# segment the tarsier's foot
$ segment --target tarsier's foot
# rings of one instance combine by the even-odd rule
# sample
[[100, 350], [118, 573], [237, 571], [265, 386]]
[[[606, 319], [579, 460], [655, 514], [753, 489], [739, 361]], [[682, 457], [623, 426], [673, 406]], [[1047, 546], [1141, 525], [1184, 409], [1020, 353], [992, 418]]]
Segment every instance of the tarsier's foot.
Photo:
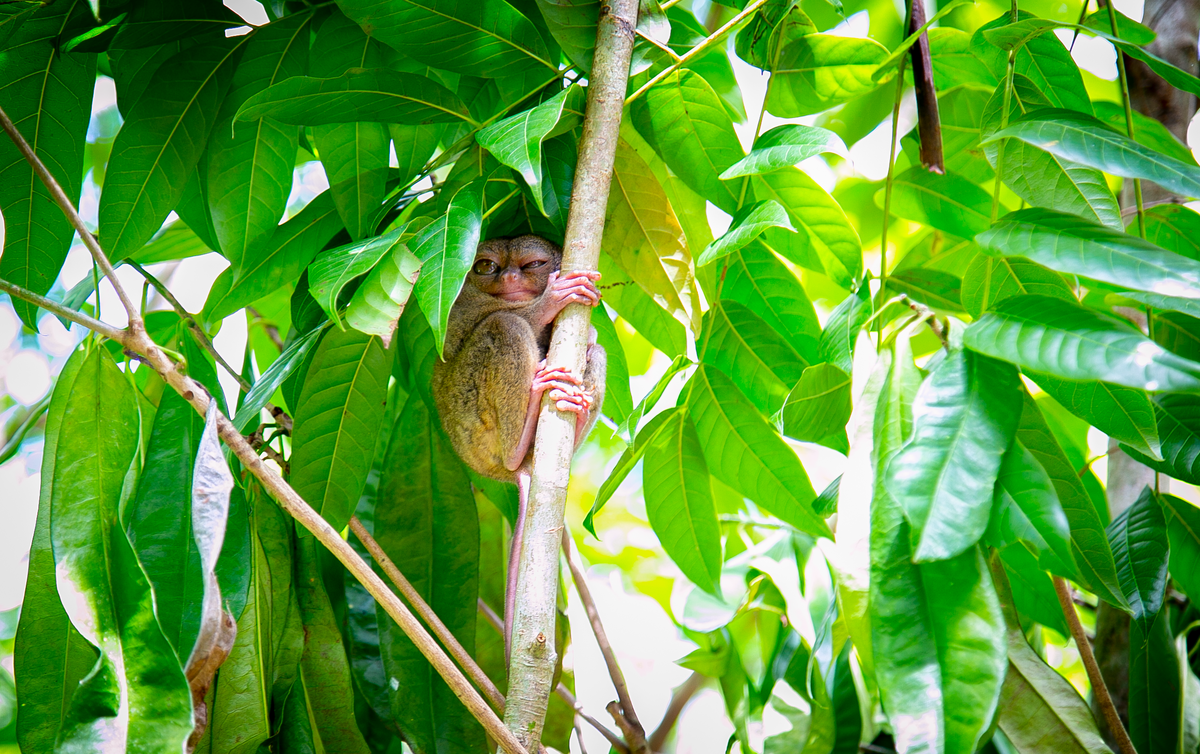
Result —
[[571, 303], [577, 303], [589, 306], [599, 305], [601, 295], [595, 284], [600, 278], [600, 273], [593, 271], [567, 271], [552, 273], [547, 284], [547, 299], [545, 313], [545, 324], [551, 322], [564, 307]]
[[556, 367], [548, 368], [545, 359], [539, 363], [532, 381], [532, 391], [536, 397], [547, 389], [556, 388], [564, 391], [581, 384], [581, 380], [573, 374], [569, 368], [563, 367]]

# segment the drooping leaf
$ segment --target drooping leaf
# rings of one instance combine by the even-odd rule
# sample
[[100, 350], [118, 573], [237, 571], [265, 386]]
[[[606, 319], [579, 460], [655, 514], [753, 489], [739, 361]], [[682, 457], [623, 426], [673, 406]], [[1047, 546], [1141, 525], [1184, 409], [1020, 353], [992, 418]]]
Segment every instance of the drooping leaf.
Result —
[[1169, 546], [1169, 569], [1172, 576], [1189, 596], [1200, 593], [1200, 509], [1191, 503], [1171, 495], [1164, 494], [1159, 496], [1166, 515], [1167, 534]]
[[604, 400], [601, 409], [605, 415], [619, 425], [627, 420], [634, 408], [630, 385], [629, 367], [625, 350], [620, 340], [614, 323], [606, 307], [601, 306], [593, 308], [591, 322], [596, 331], [597, 344], [605, 350], [607, 357]]
[[379, 338], [351, 330], [331, 330], [321, 341], [307, 374], [294, 415], [293, 449], [290, 461], [292, 487], [338, 530], [344, 527], [357, 504], [372, 464], [376, 438], [383, 419], [390, 369], [388, 355]]
[[1037, 295], [1027, 295], [1004, 300], [967, 329], [964, 341], [968, 348], [1037, 371], [1073, 381], [1100, 380], [1148, 391], [1200, 391], [1200, 365], [1166, 351], [1127, 324], [1107, 315], [1055, 298]]
[[703, 338], [699, 346], [701, 360], [714, 365], [730, 376], [741, 389], [746, 398], [766, 416], [771, 416], [781, 408], [791, 386], [800, 379], [805, 363], [786, 341], [749, 309], [733, 301], [723, 301], [721, 306], [712, 308], [706, 318]]
[[180, 178], [197, 166], [217, 119], [219, 107], [233, 79], [236, 64], [244, 47], [244, 37], [190, 46], [163, 64], [149, 81], [145, 94], [131, 107], [113, 145], [99, 209], [99, 231], [110, 259], [124, 259], [151, 239], [183, 196], [185, 185]]
[[892, 211], [901, 217], [925, 224], [956, 236], [969, 239], [989, 227], [992, 200], [988, 193], [973, 183], [953, 174], [939, 175], [917, 166], [895, 177], [892, 200]]
[[1153, 403], [1144, 392], [1099, 381], [1079, 382], [1059, 379], [1047, 374], [1027, 372], [1028, 376], [1066, 408], [1116, 440], [1127, 443], [1140, 452], [1157, 460], [1162, 459]]
[[355, 293], [346, 311], [346, 320], [349, 325], [362, 332], [380, 337], [385, 347], [390, 346], [392, 336], [421, 268], [420, 262], [405, 245], [398, 245], [381, 260]]
[[719, 175], [722, 180], [763, 173], [794, 165], [819, 154], [832, 153], [848, 158], [848, 152], [841, 138], [827, 129], [797, 124], [785, 124], [768, 130], [756, 139], [751, 153], [738, 161]]
[[1051, 576], [1043, 570], [1033, 547], [1025, 542], [1017, 542], [1000, 550], [999, 554], [1012, 591], [1014, 604], [1023, 621], [1022, 627], [1032, 621], [1053, 629], [1064, 636], [1070, 634], [1056, 594]]
[[825, 363], [807, 367], [799, 380], [792, 389], [782, 410], [783, 430], [784, 434], [797, 440], [817, 442], [838, 431], [844, 431], [851, 414], [851, 386], [849, 376], [834, 364]]
[[848, 289], [853, 288], [862, 273], [862, 245], [857, 233], [849, 221], [845, 212], [827, 192], [809, 176], [795, 167], [753, 177], [752, 184], [756, 197], [760, 200], [773, 199], [787, 209], [796, 233], [783, 230], [768, 230], [762, 238], [768, 246], [796, 264], [825, 273], [840, 286]]
[[416, 283], [415, 292], [434, 335], [438, 353], [442, 353], [449, 315], [476, 254], [482, 228], [482, 183], [475, 182], [461, 188], [453, 197], [445, 214], [437, 218], [427, 226], [409, 243], [409, 247], [422, 264], [422, 273]]
[[962, 302], [967, 312], [977, 319], [999, 302], [1012, 297], [1028, 294], [1035, 294], [1055, 297], [1070, 301], [1077, 300], [1070, 284], [1061, 274], [1018, 256], [992, 256], [985, 254], [977, 254], [962, 278]]
[[[1092, 106], [1079, 69], [1065, 45], [1055, 35], [1034, 35], [1016, 51], [1014, 73], [1025, 77], [1056, 106], [1091, 114]], [[1007, 50], [999, 46], [993, 30], [1009, 25], [1011, 16], [1007, 11], [978, 29], [971, 37], [969, 48], [990, 70], [998, 80], [1003, 80], [1007, 67]], [[1027, 11], [1020, 11], [1018, 25], [1037, 20]]]
[[687, 351], [688, 332], [682, 323], [663, 307], [606, 254], [601, 254], [599, 269], [602, 276], [599, 286], [607, 306], [611, 307], [631, 326], [653, 346], [671, 358], [682, 357]]
[[931, 373], [913, 403], [914, 431], [912, 440], [891, 459], [888, 468], [888, 486], [912, 526], [913, 557], [916, 562], [950, 559], [969, 549], [981, 537], [987, 525], [994, 485], [1002, 459], [994, 450], [1009, 445], [1020, 415], [1019, 375], [1008, 365], [961, 350], [951, 351]]
[[1106, 529], [1117, 567], [1117, 572], [1123, 592], [1132, 609], [1132, 617], [1146, 631], [1163, 606], [1168, 576], [1168, 538], [1165, 518], [1157, 496], [1146, 486], [1133, 504], [1112, 520]]
[[820, 536], [828, 536], [826, 523], [816, 515], [811, 505], [817, 497], [796, 454], [744, 397], [729, 378], [716, 367], [702, 365], [691, 378], [681, 397], [686, 403], [697, 430], [709, 468], [714, 476], [753, 500], [767, 511], [802, 530]]
[[1179, 751], [1179, 739], [1181, 734], [1182, 680], [1174, 639], [1167, 611], [1160, 611], [1147, 625], [1136, 620], [1130, 624], [1129, 683], [1129, 735], [1137, 751]]
[[[1135, 109], [1131, 111], [1133, 123], [1133, 137], [1137, 142], [1158, 152], [1189, 164], [1195, 164], [1196, 160], [1187, 145], [1180, 140], [1161, 122]], [[1110, 101], [1099, 101], [1094, 103], [1095, 113], [1097, 118], [1120, 132], [1128, 132], [1128, 124], [1124, 108], [1121, 104]]]
[[647, 516], [665, 551], [693, 583], [708, 592], [719, 595], [722, 558], [720, 527], [702, 447], [694, 425], [687, 411], [675, 411], [646, 446], [643, 468], [643, 476]]
[[340, 295], [347, 284], [371, 271], [382, 259], [402, 246], [407, 226], [401, 226], [381, 235], [320, 252], [308, 267], [308, 280], [309, 292], [329, 317], [341, 327], [341, 322], [338, 313]]
[[832, 312], [820, 337], [818, 350], [820, 360], [833, 364], [848, 374], [852, 374], [854, 350], [859, 333], [871, 315], [871, 308], [869, 286], [864, 284], [859, 288], [858, 292], [847, 296]]
[[787, 340], [807, 363], [819, 362], [817, 345], [822, 334], [815, 310], [798, 278], [779, 258], [761, 243], [753, 242], [725, 258], [729, 268], [722, 267], [725, 277], [720, 298], [739, 302], [755, 313]]
[[657, 414], [643, 427], [634, 440], [625, 450], [619, 458], [613, 470], [597, 491], [596, 497], [583, 522], [585, 528], [595, 536], [594, 519], [616, 490], [645, 454], [647, 449], [656, 436], [677, 413], [686, 413], [683, 407], [672, 407]]
[[376, 0], [339, 0], [338, 5], [348, 16], [389, 45], [428, 65], [475, 76], [502, 77], [517, 74], [529, 69], [543, 68], [547, 78], [558, 70], [535, 26], [504, 0], [452, 0], [448, 2], [436, 0], [403, 0], [395, 3]]
[[780, 117], [791, 118], [817, 113], [871, 91], [883, 83], [873, 79], [873, 74], [890, 54], [885, 47], [871, 39], [841, 37], [825, 34], [813, 34], [793, 40], [781, 52], [771, 74], [779, 79], [772, 87], [766, 105], [769, 112]]
[[[1043, 466], [1018, 437], [1014, 439], [1003, 457], [996, 481], [994, 506], [992, 515], [995, 522], [997, 509], [1002, 511], [1009, 505], [1017, 509], [1041, 542], [1035, 542], [1040, 546], [1044, 544], [1057, 559], [1064, 576], [1074, 577], [1077, 571], [1073, 554], [1071, 528], [1053, 481]], [[1021, 534], [1020, 538], [1031, 542], [1034, 537]]]
[[738, 184], [726, 184], [718, 177], [728, 168], [744, 156], [730, 117], [711, 85], [698, 73], [684, 68], [670, 74], [631, 104], [630, 115], [635, 126], [676, 175], [700, 195], [732, 215], [738, 210]]
[[722, 258], [743, 247], [762, 234], [767, 228], [778, 227], [795, 232], [787, 212], [779, 203], [773, 200], [767, 200], [742, 207], [734, 217], [727, 232], [707, 246], [696, 261], [697, 266], [702, 266]]
[[[14, 24], [21, 18], [19, 32], [10, 39], [0, 60], [0, 97], [9, 118], [62, 187], [69, 201], [77, 202], [81, 191], [85, 143], [95, 78], [95, 55], [80, 53], [63, 54], [57, 47], [57, 38], [69, 26], [90, 13], [84, 0], [74, 0], [8, 16], [0, 29], [0, 37], [15, 31]], [[10, 138], [0, 139], [0, 204], [4, 213], [4, 234], [0, 237], [3, 253], [0, 257], [0, 277], [40, 295], [49, 292], [66, 258], [74, 230], [44, 184]], [[36, 331], [38, 310], [26, 302], [14, 300], [12, 305], [25, 324]]]

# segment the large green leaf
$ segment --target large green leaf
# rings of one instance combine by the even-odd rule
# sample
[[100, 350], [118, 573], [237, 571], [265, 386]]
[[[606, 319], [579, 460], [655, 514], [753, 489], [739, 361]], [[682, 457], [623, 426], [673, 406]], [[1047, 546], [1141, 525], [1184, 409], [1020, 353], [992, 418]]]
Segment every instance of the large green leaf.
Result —
[[1037, 110], [1018, 119], [991, 136], [991, 140], [1008, 137], [1017, 138], [1066, 159], [1126, 178], [1141, 178], [1153, 181], [1169, 191], [1186, 196], [1200, 196], [1200, 168], [1157, 152], [1112, 129], [1106, 124], [1089, 115], [1062, 109]]
[[244, 48], [245, 37], [192, 45], [164, 63], [149, 81], [145, 94], [132, 105], [112, 147], [99, 208], [99, 235], [110, 258], [117, 260], [127, 257], [149, 241], [183, 197], [185, 186], [181, 178], [196, 167], [217, 119], [219, 108], [231, 83], [238, 60]]
[[308, 269], [308, 285], [310, 294], [332, 320], [341, 325], [338, 314], [340, 294], [351, 281], [370, 272], [380, 260], [403, 245], [407, 224], [381, 235], [322, 251], [314, 258]]
[[433, 79], [415, 74], [380, 68], [352, 69], [335, 78], [318, 78], [307, 76], [294, 76], [271, 86], [248, 98], [238, 110], [235, 119], [239, 121], [252, 121], [261, 118], [271, 118], [286, 124], [311, 126], [362, 121], [386, 122], [411, 125], [463, 121], [472, 122], [466, 108], [454, 93]]
[[772, 416], [782, 407], [790, 389], [800, 378], [806, 364], [785, 340], [749, 309], [736, 302], [724, 301], [707, 315], [699, 348], [702, 361], [712, 364], [731, 377], [750, 401], [766, 416]]
[[154, 617], [154, 595], [117, 516], [123, 492], [132, 475], [139, 442], [139, 412], [134, 387], [103, 348], [93, 348], [83, 358], [62, 418], [72, 432], [58, 438], [51, 503], [52, 537], [59, 592], [72, 623], [87, 640], [101, 650], [97, 664], [74, 692], [55, 746], [59, 751], [93, 751], [116, 743], [133, 750], [179, 749], [192, 730], [191, 693], [177, 656]]
[[835, 365], [847, 374], [851, 374], [853, 369], [853, 355], [859, 333], [871, 315], [871, 306], [869, 286], [864, 284], [856, 292], [843, 299], [829, 316], [825, 328], [821, 333], [818, 345], [819, 359]]
[[1145, 212], [1146, 228], [1146, 240], [1160, 247], [1200, 262], [1200, 214], [1186, 206], [1171, 204], [1162, 204], [1146, 208]]
[[1063, 380], [1050, 375], [1030, 371], [1026, 374], [1063, 406], [1114, 439], [1127, 443], [1140, 452], [1161, 460], [1161, 451], [1152, 402], [1145, 392], [1098, 381], [1082, 382]]
[[959, 555], [976, 543], [986, 529], [994, 487], [1002, 456], [995, 449], [1009, 446], [1020, 415], [1019, 375], [1011, 366], [961, 350], [953, 350], [934, 369], [913, 402], [914, 436], [890, 461], [887, 472], [889, 490], [901, 507], [912, 527], [913, 557], [917, 562], [943, 560]]
[[[996, 481], [993, 519], [997, 510], [1003, 511], [1010, 504], [1020, 512], [1040, 541], [1034, 544], [1044, 545], [1057, 559], [1064, 576], [1073, 577], [1077, 572], [1072, 547], [1070, 523], [1064, 511], [1053, 481], [1036, 457], [1024, 446], [1019, 438], [1015, 438], [1004, 455]], [[1033, 537], [1020, 533], [1019, 538], [1032, 541]]]
[[717, 94], [706, 80], [696, 72], [684, 69], [673, 72], [631, 104], [630, 115], [634, 124], [674, 173], [699, 194], [731, 215], [739, 210], [738, 184], [727, 184], [718, 177], [742, 157], [744, 153], [729, 115]]
[[1127, 446], [1123, 448], [1144, 464], [1187, 483], [1194, 484], [1200, 483], [1200, 399], [1191, 395], [1164, 395], [1155, 398], [1155, 415], [1161, 441], [1162, 461], [1148, 457]]
[[618, 459], [612, 471], [597, 491], [595, 499], [583, 522], [584, 527], [595, 536], [594, 519], [619, 486], [642, 458], [658, 433], [663, 430], [676, 414], [687, 413], [684, 407], [672, 407], [657, 414], [650, 419]]
[[696, 427], [709, 468], [715, 477], [735, 489], [787, 523], [817, 536], [829, 536], [828, 526], [811, 508], [816, 495], [796, 454], [757, 411], [725, 374], [715, 367], [703, 364], [693, 376], [681, 396], [681, 402], [685, 401]]
[[536, 4], [544, 18], [552, 36], [559, 43], [569, 59], [581, 70], [586, 72], [590, 71], [593, 60], [593, 51], [596, 38], [596, 29], [600, 8], [600, 0], [537, 0]]
[[1169, 569], [1172, 576], [1182, 587], [1186, 595], [1200, 594], [1200, 508], [1189, 502], [1171, 495], [1163, 494], [1158, 497], [1165, 510], [1169, 548]]
[[1100, 380], [1148, 391], [1200, 391], [1200, 365], [1166, 351], [1127, 324], [1112, 317], [1063, 300], [1037, 295], [1027, 295], [1004, 300], [967, 329], [964, 342], [971, 349], [1037, 371], [1076, 381]]
[[246, 431], [252, 421], [258, 418], [259, 413], [291, 373], [302, 363], [318, 341], [325, 327], [317, 327], [293, 340], [265, 372], [261, 374], [243, 398], [233, 422], [239, 431]]
[[992, 199], [986, 191], [967, 180], [951, 174], [939, 175], [917, 166], [895, 177], [892, 200], [892, 209], [898, 216], [924, 224], [962, 238], [972, 238], [990, 225]]
[[317, 196], [301, 212], [276, 228], [269, 241], [257, 248], [251, 258], [238, 271], [231, 267], [221, 273], [213, 283], [204, 306], [203, 318], [207, 323], [214, 324], [244, 307], [273, 292], [294, 285], [318, 251], [328, 243], [343, 226], [331, 190]]
[[480, 239], [483, 217], [482, 200], [483, 182], [473, 182], [458, 190], [452, 199], [445, 214], [437, 218], [425, 228], [409, 243], [409, 247], [422, 263], [422, 273], [416, 283], [415, 292], [434, 335], [438, 353], [442, 353], [449, 315], [476, 254]]
[[519, 173], [529, 187], [539, 210], [548, 217], [552, 216], [554, 207], [547, 208], [543, 193], [542, 143], [558, 125], [563, 116], [565, 106], [571, 97], [579, 98], [582, 90], [573, 85], [543, 103], [482, 129], [476, 136], [478, 143], [489, 151], [501, 162]]
[[1182, 678], [1168, 611], [1160, 611], [1146, 626], [1136, 620], [1130, 625], [1129, 676], [1129, 736], [1138, 752], [1179, 752], [1181, 728], [1182, 698]]
[[634, 408], [630, 385], [630, 377], [627, 356], [610, 313], [606, 306], [593, 307], [591, 321], [596, 333], [596, 342], [606, 353], [605, 394], [601, 409], [605, 415], [618, 425], [626, 421]]
[[1036, 294], [1056, 297], [1071, 301], [1077, 300], [1071, 286], [1061, 274], [1021, 257], [995, 257], [984, 254], [977, 254], [964, 274], [962, 280], [962, 302], [967, 312], [977, 319], [1003, 299], [1028, 294]]
[[75, 689], [96, 662], [96, 652], [70, 622], [57, 593], [50, 524], [52, 492], [56, 476], [55, 463], [67, 403], [86, 353], [80, 349], [69, 359], [58, 376], [45, 421], [37, 516], [30, 550], [28, 575], [13, 651], [13, 672], [22, 706], [17, 717], [16, 734], [19, 745], [26, 751], [51, 751]]
[[420, 262], [405, 245], [399, 245], [383, 258], [361, 285], [351, 300], [346, 312], [346, 320], [349, 325], [362, 332], [380, 337], [387, 348], [390, 344], [393, 332], [413, 289], [415, 281], [420, 271]]
[[998, 726], [1019, 754], [1038, 754], [1052, 751], [1058, 754], [1108, 754], [1110, 750], [1101, 737], [1089, 708], [1072, 685], [1061, 675], [1045, 663], [1029, 646], [1021, 632], [1009, 630], [1007, 648], [1009, 664], [1002, 691], [999, 709]]
[[[1054, 106], [1092, 114], [1092, 105], [1079, 68], [1065, 45], [1052, 34], [1030, 39], [1028, 43], [1016, 50], [1014, 72], [1030, 80], [1035, 88], [1051, 101]], [[995, 34], [991, 30], [1008, 25], [1011, 17], [1007, 11], [975, 31], [969, 45], [971, 52], [983, 62], [998, 80], [1003, 80], [1007, 67], [1007, 54], [988, 34]], [[1018, 16], [1023, 19], [1031, 18], [1031, 14], [1022, 10]]]
[[785, 124], [768, 130], [756, 139], [751, 153], [722, 172], [719, 177], [723, 180], [769, 172], [785, 167], [796, 165], [809, 158], [824, 153], [834, 153], [848, 158], [848, 152], [841, 138], [827, 129], [797, 124]]
[[722, 559], [721, 533], [703, 449], [692, 420], [686, 411], [675, 411], [646, 446], [643, 467], [644, 490], [647, 516], [665, 551], [692, 582], [709, 593], [720, 594], [720, 580]]
[[735, 214], [726, 233], [705, 247], [697, 261], [697, 266], [702, 266], [722, 258], [751, 242], [769, 228], [776, 227], [795, 232], [787, 212], [779, 203], [773, 200], [766, 200], [745, 206]]
[[1025, 620], [1021, 625], [1028, 625], [1030, 620], [1050, 628], [1065, 636], [1070, 633], [1054, 588], [1052, 577], [1044, 571], [1036, 554], [1036, 548], [1024, 542], [1017, 542], [998, 551], [1013, 594], [1013, 602], [1018, 612]]
[[806, 368], [798, 382], [793, 387], [782, 410], [783, 432], [788, 436], [802, 441], [819, 442], [837, 432], [844, 430], [851, 413], [851, 383], [849, 375], [833, 364], [823, 363]]
[[204, 589], [199, 552], [192, 534], [192, 475], [204, 420], [192, 406], [173, 390], [166, 390], [156, 411], [136, 496], [130, 501], [123, 516], [131, 543], [155, 592], [156, 615], [164, 633], [181, 659], [185, 659], [194, 645], [199, 628], [201, 598]]
[[251, 37], [234, 74], [229, 94], [222, 105], [220, 119], [225, 128], [218, 126], [210, 137], [208, 149], [208, 192], [214, 228], [221, 251], [239, 272], [251, 258], [251, 250], [271, 237], [286, 207], [291, 187], [295, 157], [296, 127], [288, 127], [268, 118], [234, 128], [231, 119], [244, 100], [262, 89], [307, 71], [311, 14], [298, 13], [262, 27]]
[[[479, 521], [470, 485], [462, 466], [443, 438], [424, 401], [410, 398], [396, 424], [388, 447], [375, 513], [375, 530], [379, 543], [419, 593], [469, 653], [474, 649], [479, 572]], [[380, 643], [387, 676], [397, 680], [389, 685], [392, 714], [416, 753], [483, 752], [485, 748], [483, 731], [408, 638], [379, 607]]]
[[1162, 608], [1168, 579], [1168, 538], [1165, 518], [1157, 496], [1146, 486], [1133, 504], [1112, 520], [1106, 530], [1113, 553], [1122, 590], [1132, 609], [1132, 617], [1146, 630]]
[[508, 3], [500, 0], [340, 0], [338, 5], [346, 15], [391, 46], [426, 64], [459, 73], [488, 77], [502, 77], [518, 74], [531, 68], [542, 68], [548, 76], [558, 70], [535, 26]]
[[[37, 13], [15, 15], [26, 18], [6, 44], [0, 59], [0, 97], [9, 118], [58, 182], [71, 202], [77, 203], [81, 190], [86, 134], [95, 79], [95, 55], [80, 53], [62, 54], [56, 40], [70, 24], [76, 23], [90, 14], [85, 0], [75, 0], [38, 8]], [[0, 277], [42, 295], [50, 290], [65, 260], [74, 231], [66, 217], [11, 139], [0, 139], [0, 202], [4, 215]], [[12, 305], [25, 324], [36, 331], [38, 311], [33, 305], [15, 299]]]
[[[1070, 525], [1073, 560], [1080, 570], [1080, 582], [1107, 601], [1119, 607], [1127, 606], [1120, 587], [1112, 554], [1104, 527], [1096, 508], [1092, 503], [1076, 468], [1070, 463], [1033, 398], [1026, 392], [1016, 438], [1029, 452], [1049, 477], [1057, 494], [1058, 499]], [[1043, 526], [1049, 544], [1050, 528]]]
[[760, 243], [753, 242], [725, 258], [724, 282], [721, 288], [721, 299], [739, 302], [755, 313], [787, 340], [806, 363], [818, 362], [817, 343], [821, 336], [821, 329], [815, 310], [797, 276], [773, 253]]
[[871, 91], [883, 83], [873, 79], [873, 75], [889, 54], [887, 49], [873, 39], [851, 38], [822, 34], [814, 34], [798, 38], [783, 48], [773, 69], [773, 77], [779, 77], [771, 88], [766, 104], [768, 111], [780, 117], [793, 118], [820, 112]]
[[389, 353], [378, 338], [352, 330], [340, 331], [333, 329], [322, 339], [307, 374], [294, 417], [293, 450], [290, 460], [292, 487], [338, 530], [346, 525], [360, 497], [372, 464], [376, 438], [383, 419], [390, 365]]
[[794, 233], [781, 229], [767, 231], [763, 237], [768, 246], [797, 264], [825, 273], [841, 287], [851, 289], [862, 274], [862, 246], [858, 235], [844, 211], [828, 193], [808, 175], [796, 168], [787, 168], [774, 172], [754, 177], [752, 183], [756, 198], [760, 200], [774, 199], [787, 209], [793, 226], [799, 231]]
[[[1133, 122], [1133, 137], [1137, 142], [1158, 152], [1190, 164], [1196, 164], [1196, 159], [1184, 142], [1179, 139], [1160, 121], [1135, 109], [1131, 111]], [[1121, 103], [1110, 101], [1099, 101], [1094, 103], [1094, 109], [1097, 118], [1120, 132], [1129, 131], [1125, 110]]]
[[679, 322], [693, 331], [698, 330], [700, 311], [691, 256], [679, 221], [661, 185], [648, 164], [623, 138], [617, 145], [612, 183], [607, 206], [602, 246], [633, 281]]

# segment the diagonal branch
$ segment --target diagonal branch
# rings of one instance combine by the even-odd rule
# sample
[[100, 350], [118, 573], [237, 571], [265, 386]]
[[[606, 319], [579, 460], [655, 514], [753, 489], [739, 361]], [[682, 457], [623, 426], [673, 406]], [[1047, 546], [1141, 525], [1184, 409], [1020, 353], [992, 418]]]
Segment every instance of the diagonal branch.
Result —
[[107, 338], [120, 342], [125, 331], [103, 322], [17, 285], [4, 280], [0, 280], [0, 291], [38, 306], [62, 318], [82, 326]]
[[[315, 536], [345, 566], [397, 623], [491, 737], [509, 754], [527, 754], [526, 749], [501, 721], [444, 652], [403, 603], [328, 522], [309, 506], [277, 472], [267, 465], [227, 417], [217, 411], [217, 433], [247, 470], [260, 482], [281, 508]], [[96, 331], [118, 342], [141, 358], [202, 415], [206, 414], [211, 399], [203, 387], [181, 372], [147, 333], [139, 311], [126, 296], [115, 276], [112, 265], [58, 184], [21, 136], [1, 107], [0, 123], [47, 186], [120, 296], [129, 316], [129, 329], [118, 330], [102, 323]], [[39, 305], [46, 300], [18, 287], [5, 283], [5, 291]], [[82, 315], [72, 312], [69, 320], [88, 326]]]

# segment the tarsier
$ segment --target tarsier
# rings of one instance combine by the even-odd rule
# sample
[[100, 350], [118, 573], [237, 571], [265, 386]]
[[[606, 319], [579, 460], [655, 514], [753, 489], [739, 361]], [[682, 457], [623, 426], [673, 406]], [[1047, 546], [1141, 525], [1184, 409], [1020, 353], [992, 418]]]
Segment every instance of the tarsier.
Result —
[[432, 392], [444, 427], [456, 452], [467, 465], [484, 476], [518, 484], [519, 508], [510, 551], [505, 606], [506, 655], [510, 649], [517, 567], [522, 543], [532, 460], [532, 448], [542, 396], [547, 391], [559, 410], [576, 414], [576, 449], [597, 419], [604, 392], [606, 353], [591, 334], [584, 373], [581, 377], [565, 367], [548, 367], [545, 360], [554, 319], [570, 302], [596, 306], [601, 298], [595, 284], [600, 274], [593, 271], [560, 272], [561, 248], [537, 236], [492, 239], [481, 244], [466, 281], [450, 313], [442, 361], [435, 363]]

